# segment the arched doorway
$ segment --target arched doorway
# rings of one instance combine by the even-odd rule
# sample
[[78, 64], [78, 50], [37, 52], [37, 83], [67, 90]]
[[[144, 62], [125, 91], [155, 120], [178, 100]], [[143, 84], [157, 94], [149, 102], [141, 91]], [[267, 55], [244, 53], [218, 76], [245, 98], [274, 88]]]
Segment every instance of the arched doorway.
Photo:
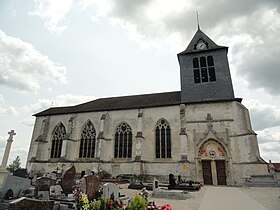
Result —
[[225, 185], [227, 184], [226, 179], [227, 179], [226, 172], [226, 161], [225, 161], [227, 154], [225, 147], [218, 141], [214, 139], [210, 139], [201, 144], [198, 151], [198, 156], [201, 161], [202, 174], [203, 178], [204, 184], [209, 185]]

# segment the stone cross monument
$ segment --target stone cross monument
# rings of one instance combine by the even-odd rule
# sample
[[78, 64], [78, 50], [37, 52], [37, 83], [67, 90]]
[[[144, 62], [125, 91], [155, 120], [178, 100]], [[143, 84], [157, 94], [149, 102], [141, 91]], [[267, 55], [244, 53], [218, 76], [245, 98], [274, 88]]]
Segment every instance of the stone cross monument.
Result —
[[2, 163], [0, 167], [0, 186], [1, 186], [4, 179], [7, 174], [7, 170], [6, 169], [9, 155], [11, 147], [11, 145], [13, 141], [13, 136], [17, 134], [13, 131], [15, 130], [10, 130], [12, 131], [8, 132], [9, 136], [4, 153], [2, 160]]

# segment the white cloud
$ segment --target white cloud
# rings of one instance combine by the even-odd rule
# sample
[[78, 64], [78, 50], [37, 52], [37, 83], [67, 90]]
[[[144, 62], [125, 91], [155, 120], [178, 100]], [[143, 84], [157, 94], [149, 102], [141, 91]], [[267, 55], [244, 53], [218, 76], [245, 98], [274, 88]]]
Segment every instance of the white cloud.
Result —
[[62, 25], [59, 25], [66, 15], [71, 9], [73, 4], [73, 0], [34, 0], [35, 6], [36, 7], [34, 12], [31, 12], [28, 14], [40, 17], [44, 22], [45, 27], [52, 33], [59, 35], [68, 28], [66, 24]]
[[1, 94], [0, 96], [0, 116], [14, 116], [18, 114], [16, 110], [13, 106], [6, 107], [4, 100], [4, 98]]
[[[25, 112], [32, 114], [39, 112], [51, 107], [68, 106], [76, 105], [82, 103], [97, 99], [93, 96], [84, 96], [68, 94], [63, 94], [65, 95], [59, 95], [52, 99], [41, 99], [37, 101], [39, 102], [34, 103], [31, 105], [27, 105], [23, 107]], [[26, 120], [26, 122], [30, 122], [32, 120]]]
[[22, 110], [23, 112], [28, 114], [29, 117], [26, 118], [21, 121], [21, 125], [22, 124], [26, 126], [31, 127], [34, 125], [35, 119], [31, 115], [35, 114], [51, 107], [70, 106], [71, 106], [97, 99], [93, 96], [84, 96], [68, 94], [63, 94], [65, 95], [59, 95], [54, 98], [50, 99], [40, 99], [36, 102], [30, 105], [25, 105]]
[[86, 0], [86, 6], [95, 6], [93, 20], [98, 19], [98, 16], [108, 18], [114, 26], [119, 26], [126, 29], [130, 38], [138, 42], [142, 47], [153, 47], [160, 48], [166, 45], [173, 50], [180, 51], [184, 50], [196, 29], [196, 18], [195, 11], [200, 11], [200, 23], [202, 30], [206, 32], [211, 38], [221, 45], [230, 46], [230, 51], [233, 55], [232, 58], [232, 68], [236, 71], [236, 75], [247, 80], [251, 88], [262, 88], [271, 94], [279, 95], [280, 84], [278, 80], [280, 73], [277, 69], [280, 65], [280, 61], [276, 55], [280, 54], [280, 40], [278, 39], [280, 27], [280, 1], [274, 1], [250, 0], [246, 1], [240, 0], [233, 1], [229, 0], [223, 1], [210, 0], [206, 2], [202, 1], [166, 0], [156, 0], [152, 1], [142, 0], [130, 1], [132, 0], [108, 0], [104, 1]]
[[278, 126], [280, 125], [280, 109], [275, 106], [261, 103], [255, 100], [250, 100], [244, 102], [249, 110], [250, 111], [251, 121], [255, 130], [264, 130], [262, 129]]
[[34, 123], [35, 121], [33, 117], [28, 117], [30, 118], [27, 118], [21, 121], [22, 124], [29, 127], [33, 127], [34, 125]]
[[0, 30], [0, 85], [4, 85], [13, 88], [21, 90], [30, 91], [35, 91], [39, 89], [42, 81], [51, 80], [55, 82], [66, 83], [66, 67], [53, 62], [47, 56], [42, 54], [35, 49], [32, 45], [21, 40], [21, 39], [9, 36], [7, 34]]
[[4, 152], [4, 148], [5, 148], [8, 137], [8, 133], [6, 136], [0, 136], [0, 153], [3, 153]]
[[272, 160], [272, 162], [280, 162], [280, 132], [274, 131], [270, 129], [263, 129], [265, 130], [258, 131], [258, 141], [261, 154], [262, 157], [266, 160]]
[[84, 96], [68, 94], [63, 94], [65, 95], [60, 95], [56, 97], [54, 101], [53, 106], [68, 106], [75, 105], [86, 102], [97, 99], [93, 96]]

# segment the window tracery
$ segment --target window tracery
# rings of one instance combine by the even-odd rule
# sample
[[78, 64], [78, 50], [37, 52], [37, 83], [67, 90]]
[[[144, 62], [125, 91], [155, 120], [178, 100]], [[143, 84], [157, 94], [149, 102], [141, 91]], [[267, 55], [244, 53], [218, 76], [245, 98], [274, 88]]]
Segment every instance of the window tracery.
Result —
[[163, 119], [157, 124], [156, 129], [156, 158], [171, 158], [171, 136], [170, 127], [167, 121]]
[[54, 132], [53, 133], [52, 141], [51, 152], [51, 158], [59, 158], [61, 155], [62, 145], [64, 137], [65, 139], [66, 131], [65, 126], [61, 123], [59, 123], [55, 128]]
[[117, 158], [131, 158], [132, 144], [132, 131], [130, 127], [127, 123], [121, 123], [116, 130], [115, 137], [115, 142], [114, 157]]
[[79, 157], [82, 158], [94, 158], [95, 153], [96, 135], [96, 131], [92, 122], [89, 120], [85, 125], [83, 128], [81, 136], [80, 147]]

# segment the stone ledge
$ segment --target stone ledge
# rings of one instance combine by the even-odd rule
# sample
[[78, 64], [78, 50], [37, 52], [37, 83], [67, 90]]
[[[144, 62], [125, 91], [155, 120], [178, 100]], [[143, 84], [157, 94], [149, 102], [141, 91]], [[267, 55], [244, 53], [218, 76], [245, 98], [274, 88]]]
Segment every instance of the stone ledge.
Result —
[[190, 198], [190, 194], [188, 192], [180, 190], [165, 190], [157, 189], [152, 192], [152, 197], [157, 198], [165, 198], [177, 200], [186, 200], [186, 199]]

